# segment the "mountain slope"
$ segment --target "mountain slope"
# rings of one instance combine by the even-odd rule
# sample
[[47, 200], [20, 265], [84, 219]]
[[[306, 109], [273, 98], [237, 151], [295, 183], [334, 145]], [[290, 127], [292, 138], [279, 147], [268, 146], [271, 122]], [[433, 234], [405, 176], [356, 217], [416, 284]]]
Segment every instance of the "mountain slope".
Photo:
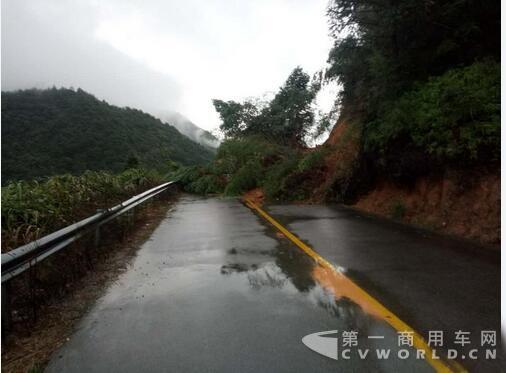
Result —
[[171, 125], [175, 127], [178, 131], [192, 140], [202, 145], [212, 149], [216, 149], [219, 146], [220, 142], [216, 137], [209, 132], [199, 127], [192, 122], [190, 120], [179, 113], [166, 111], [167, 112], [160, 113], [158, 116], [162, 121], [167, 122]]
[[28, 90], [12, 92], [2, 92], [2, 182], [15, 179], [27, 179], [65, 173], [79, 174], [86, 170], [103, 170], [118, 171], [124, 169], [129, 158], [136, 157], [142, 166], [163, 170], [169, 159], [186, 165], [207, 163], [212, 157], [212, 153], [206, 148], [192, 141], [178, 132], [175, 128], [168, 126], [152, 116], [135, 109], [117, 107], [108, 104], [81, 90], [61, 89], [53, 89], [46, 90]]

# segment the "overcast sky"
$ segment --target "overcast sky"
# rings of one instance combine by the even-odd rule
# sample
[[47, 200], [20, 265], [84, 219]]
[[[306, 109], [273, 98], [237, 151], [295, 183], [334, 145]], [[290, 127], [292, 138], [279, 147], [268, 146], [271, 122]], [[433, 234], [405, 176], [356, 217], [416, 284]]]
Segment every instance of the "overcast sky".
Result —
[[[178, 111], [206, 130], [218, 127], [219, 121], [211, 102], [212, 98], [240, 100], [276, 91], [294, 67], [300, 64], [310, 75], [324, 66], [331, 45], [325, 13], [328, 0], [143, 0], [2, 0], [2, 90], [52, 86], [79, 87], [113, 104], [138, 108], [155, 114], [164, 110]], [[326, 110], [335, 96], [335, 88], [320, 97], [322, 108]]]

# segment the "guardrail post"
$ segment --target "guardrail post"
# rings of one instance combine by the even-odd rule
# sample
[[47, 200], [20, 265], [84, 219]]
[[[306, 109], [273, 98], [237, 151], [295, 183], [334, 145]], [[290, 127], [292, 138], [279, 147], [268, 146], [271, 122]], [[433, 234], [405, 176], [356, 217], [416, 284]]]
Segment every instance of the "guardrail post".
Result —
[[133, 224], [133, 212], [134, 208], [132, 209], [131, 209], [125, 213], [125, 217], [121, 225], [122, 225], [122, 238], [121, 236], [122, 241], [126, 239], [128, 235], [129, 230], [132, 228]]
[[29, 273], [29, 278], [30, 296], [32, 312], [32, 320], [35, 322], [37, 319], [37, 308], [36, 287], [37, 283], [36, 279], [37, 275], [37, 269], [35, 266], [36, 262], [30, 264]]
[[3, 283], [2, 282], [1, 291], [1, 311], [2, 337], [2, 341], [4, 341], [8, 331], [10, 330], [12, 322], [11, 308], [10, 301], [10, 286], [8, 281]]
[[[94, 247], [97, 248], [100, 244], [101, 236], [100, 225], [97, 225], [94, 232]], [[101, 209], [97, 209], [96, 211], [97, 213], [101, 213], [105, 210]]]
[[100, 228], [98, 225], [95, 229], [94, 236], [94, 245], [96, 249], [100, 244], [100, 237], [101, 235]]

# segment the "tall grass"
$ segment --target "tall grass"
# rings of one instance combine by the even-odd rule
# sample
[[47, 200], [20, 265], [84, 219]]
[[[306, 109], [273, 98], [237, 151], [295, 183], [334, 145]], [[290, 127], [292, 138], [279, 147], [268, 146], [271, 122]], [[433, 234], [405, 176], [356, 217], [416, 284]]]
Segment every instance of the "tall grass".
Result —
[[80, 176], [64, 175], [52, 177], [43, 182], [35, 181], [23, 181], [11, 182], [2, 188], [1, 205], [2, 233], [2, 252], [9, 251], [16, 247], [29, 242], [86, 217], [95, 212], [97, 208], [103, 208], [110, 207], [126, 198], [148, 189], [165, 181], [158, 173], [141, 169], [131, 169], [118, 174], [103, 172], [88, 171]]

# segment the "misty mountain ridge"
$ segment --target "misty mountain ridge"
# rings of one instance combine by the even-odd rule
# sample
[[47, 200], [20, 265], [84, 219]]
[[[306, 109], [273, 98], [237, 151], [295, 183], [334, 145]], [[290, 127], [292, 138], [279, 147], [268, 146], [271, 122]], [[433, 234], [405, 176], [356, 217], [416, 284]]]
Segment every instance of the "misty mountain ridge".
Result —
[[1, 132], [2, 138], [2, 183], [12, 180], [30, 179], [67, 173], [78, 175], [87, 170], [103, 170], [117, 172], [125, 169], [130, 158], [135, 157], [142, 167], [166, 171], [169, 160], [178, 162], [184, 165], [205, 164], [213, 158], [213, 153], [208, 147], [200, 145], [182, 134], [175, 128], [164, 123], [151, 115], [136, 109], [118, 107], [107, 103], [80, 89], [53, 88], [43, 90], [35, 89], [1, 92], [2, 120]]
[[169, 111], [164, 111], [157, 114], [156, 116], [163, 122], [166, 122], [170, 125], [174, 127], [182, 134], [194, 141], [208, 148], [215, 150], [220, 144], [220, 140], [208, 131], [201, 128], [195, 124], [183, 115], [177, 112]]

